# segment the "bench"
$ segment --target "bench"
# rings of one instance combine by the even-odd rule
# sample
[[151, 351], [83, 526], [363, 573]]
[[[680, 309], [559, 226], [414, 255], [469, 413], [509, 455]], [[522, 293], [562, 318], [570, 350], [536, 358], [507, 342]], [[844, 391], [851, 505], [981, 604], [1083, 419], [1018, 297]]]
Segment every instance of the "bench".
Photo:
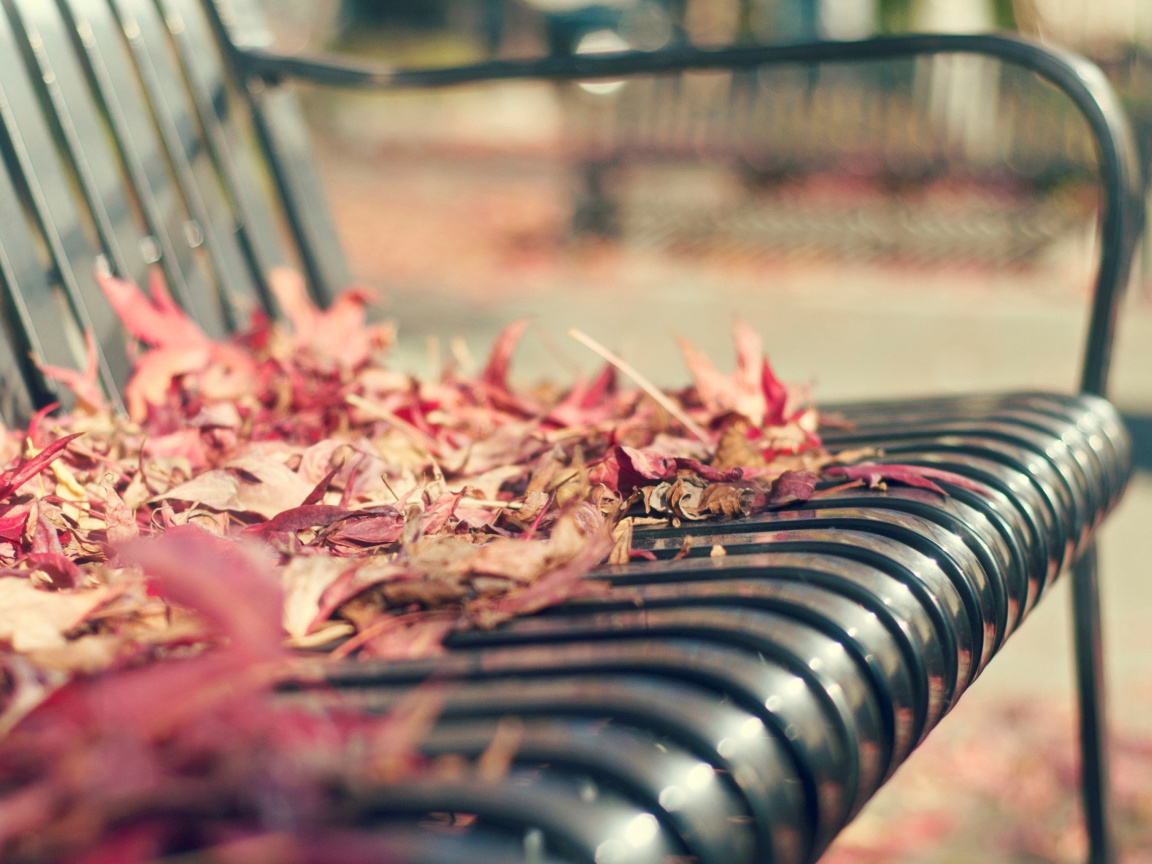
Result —
[[[1102, 190], [1100, 257], [1077, 393], [1014, 392], [834, 406], [851, 428], [823, 431], [830, 448], [883, 447], [888, 460], [948, 469], [967, 483], [945, 485], [948, 497], [918, 489], [854, 490], [759, 517], [637, 532], [635, 544], [657, 560], [600, 570], [610, 589], [495, 629], [452, 636], [449, 654], [436, 660], [332, 666], [320, 689], [298, 686], [283, 697], [387, 712], [424, 680], [450, 682], [442, 712], [420, 746], [429, 755], [477, 756], [490, 744], [507, 715], [519, 718], [519, 741], [509, 773], [500, 780], [431, 777], [366, 789], [355, 814], [390, 842], [397, 860], [661, 862], [669, 859], [794, 864], [815, 859], [957, 701], [1062, 573], [1070, 570], [1074, 600], [1084, 802], [1093, 862], [1112, 861], [1094, 531], [1122, 494], [1130, 469], [1128, 436], [1105, 394], [1114, 326], [1142, 217], [1133, 147], [1117, 101], [1103, 76], [1086, 61], [1018, 39], [995, 36], [917, 36], [844, 43], [559, 57], [421, 70], [394, 70], [277, 54], [253, 0], [4, 0], [0, 16], [0, 281], [4, 292], [4, 340], [0, 341], [0, 411], [8, 423], [23, 423], [39, 406], [63, 397], [28, 358], [78, 368], [86, 329], [96, 335], [100, 378], [114, 399], [131, 371], [124, 333], [95, 283], [98, 266], [143, 284], [151, 265], [160, 265], [176, 298], [211, 335], [223, 335], [257, 309], [277, 313], [265, 277], [276, 265], [298, 265], [321, 304], [348, 282], [348, 271], [321, 192], [299, 106], [286, 81], [379, 90], [435, 88], [509, 79], [577, 80], [964, 53], [986, 55], [1034, 71], [1066, 93], [1087, 119], [1096, 142]], [[437, 831], [430, 814], [472, 815], [469, 830]], [[698, 542], [687, 558], [677, 556], [688, 533]], [[723, 559], [707, 556], [713, 543], [726, 547]]]

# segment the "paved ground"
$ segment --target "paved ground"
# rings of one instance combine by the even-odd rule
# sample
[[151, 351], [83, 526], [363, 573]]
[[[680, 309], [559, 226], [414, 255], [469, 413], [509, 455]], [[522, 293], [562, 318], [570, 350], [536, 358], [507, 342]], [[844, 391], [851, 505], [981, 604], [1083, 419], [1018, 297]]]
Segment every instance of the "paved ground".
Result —
[[[783, 378], [810, 381], [819, 400], [1010, 387], [1070, 388], [1075, 379], [1090, 248], [1073, 235], [1029, 265], [1006, 271], [978, 265], [937, 265], [680, 251], [640, 244], [566, 244], [563, 237], [571, 184], [554, 169], [497, 164], [472, 172], [464, 164], [369, 158], [355, 166], [343, 149], [324, 148], [322, 163], [357, 275], [386, 293], [386, 312], [401, 324], [400, 364], [427, 372], [431, 336], [445, 356], [449, 339], [461, 335], [480, 357], [504, 323], [525, 315], [535, 322], [514, 371], [525, 379], [564, 377], [594, 360], [564, 334], [576, 326], [617, 349], [658, 383], [675, 384], [684, 378], [671, 335], [686, 336], [722, 363], [729, 357], [728, 327], [736, 314], [760, 331]], [[886, 788], [831, 855], [834, 861], [1076, 860], [1080, 855], [1069, 748], [1071, 675], [1067, 589], [1064, 585], [1030, 619], [935, 737], [902, 770], [909, 778]], [[1152, 585], [1147, 567], [1152, 558], [1152, 475], [1139, 475], [1101, 537], [1113, 722], [1125, 737], [1116, 772], [1124, 777], [1123, 803], [1129, 862], [1152, 860], [1152, 840], [1138, 826], [1152, 823]], [[1127, 412], [1152, 414], [1152, 304], [1135, 296], [1127, 305], [1118, 336], [1113, 393]], [[1026, 806], [997, 798], [1009, 784], [993, 780], [1012, 766], [1049, 782]], [[1015, 763], [1003, 754], [1035, 754], [1037, 735], [1050, 743], [1046, 765]], [[955, 780], [974, 764], [991, 765], [958, 791]], [[1040, 815], [1060, 819], [1060, 831], [1027, 829]], [[1000, 718], [988, 736], [988, 716]]]

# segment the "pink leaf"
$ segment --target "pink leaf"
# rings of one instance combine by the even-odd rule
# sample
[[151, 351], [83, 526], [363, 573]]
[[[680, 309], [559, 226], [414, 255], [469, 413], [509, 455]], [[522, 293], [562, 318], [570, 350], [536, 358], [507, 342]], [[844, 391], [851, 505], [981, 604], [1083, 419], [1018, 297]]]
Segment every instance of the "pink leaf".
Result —
[[120, 547], [121, 561], [139, 566], [154, 579], [161, 594], [175, 602], [196, 610], [214, 625], [219, 633], [229, 638], [234, 648], [241, 648], [254, 657], [273, 659], [280, 656], [283, 633], [281, 626], [282, 592], [276, 578], [239, 543], [216, 536], [194, 525], [173, 527], [157, 538], [135, 540]]
[[780, 505], [800, 501], [806, 501], [812, 497], [819, 478], [817, 474], [811, 471], [804, 470], [794, 471], [786, 471], [773, 481], [766, 503]]
[[356, 368], [368, 360], [374, 343], [380, 338], [377, 329], [366, 326], [366, 305], [377, 298], [363, 287], [346, 290], [325, 310], [317, 309], [308, 295], [304, 279], [298, 272], [280, 266], [269, 273], [269, 286], [292, 327], [297, 345], [314, 351], [317, 355], [334, 361], [347, 368]]
[[70, 368], [38, 363], [41, 372], [50, 379], [59, 381], [72, 391], [80, 404], [93, 411], [103, 410], [107, 405], [98, 375], [98, 355], [95, 340], [91, 331], [84, 331], [87, 355], [86, 367], [82, 372]]
[[21, 562], [31, 571], [39, 571], [47, 574], [50, 578], [54, 587], [61, 589], [74, 589], [80, 586], [83, 580], [83, 574], [75, 563], [60, 552], [35, 552], [24, 557]]
[[497, 338], [487, 363], [480, 376], [480, 380], [485, 384], [500, 391], [507, 391], [507, 378], [511, 358], [529, 323], [527, 319], [520, 319], [510, 324], [504, 328]]
[[98, 270], [97, 281], [117, 316], [131, 336], [151, 346], [177, 348], [203, 348], [209, 341], [192, 320], [185, 315], [173, 301], [161, 279], [154, 270], [151, 287], [152, 299], [148, 298], [132, 283]]
[[342, 526], [326, 535], [325, 540], [330, 544], [384, 545], [398, 541], [404, 532], [404, 517], [400, 512], [358, 519], [350, 519]]
[[421, 518], [421, 529], [423, 534], [437, 534], [445, 531], [456, 509], [464, 495], [463, 491], [454, 493], [445, 493], [432, 502]]
[[69, 443], [84, 433], [75, 433], [59, 439], [46, 447], [39, 453], [0, 475], [0, 500], [7, 498], [13, 492], [37, 475], [59, 456], [65, 449]]
[[891, 463], [874, 463], [866, 462], [848, 466], [834, 466], [824, 469], [824, 473], [856, 480], [866, 480], [872, 489], [886, 481], [898, 482], [907, 485], [927, 489], [942, 495], [946, 495], [946, 491], [932, 481], [934, 479], [949, 483], [971, 491], [983, 492], [984, 488], [979, 484], [953, 472], [921, 466]]

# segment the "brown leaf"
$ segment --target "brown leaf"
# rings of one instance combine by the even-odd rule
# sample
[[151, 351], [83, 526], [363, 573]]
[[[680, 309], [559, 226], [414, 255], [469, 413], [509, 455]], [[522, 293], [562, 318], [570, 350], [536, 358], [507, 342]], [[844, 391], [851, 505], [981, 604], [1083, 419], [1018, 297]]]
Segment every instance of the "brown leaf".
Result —
[[612, 531], [613, 547], [608, 559], [607, 564], [618, 565], [627, 564], [631, 558], [633, 529], [633, 522], [627, 518], [620, 521]]
[[6, 642], [19, 652], [62, 648], [66, 642], [64, 634], [81, 624], [91, 613], [119, 592], [106, 587], [76, 592], [48, 591], [36, 587], [28, 579], [13, 577], [0, 578], [0, 641]]
[[253, 455], [241, 457], [230, 462], [224, 467], [205, 472], [157, 497], [152, 500], [174, 500], [200, 504], [218, 511], [251, 512], [270, 519], [285, 510], [300, 506], [314, 488], [296, 473], [281, 463], [268, 459], [262, 459]]
[[688, 478], [680, 477], [673, 483], [668, 496], [669, 509], [678, 517], [690, 520], [699, 520], [705, 518], [706, 514], [700, 510], [704, 490], [702, 486]]
[[773, 482], [768, 498], [768, 503], [772, 505], [782, 505], [798, 501], [803, 502], [812, 497], [819, 478], [813, 471], [799, 470], [801, 471], [786, 471]]
[[765, 468], [768, 464], [761, 452], [747, 437], [747, 424], [742, 422], [728, 424], [721, 435], [715, 455], [710, 462], [711, 466], [720, 471], [726, 471], [736, 467], [751, 468]]
[[322, 555], [294, 556], [279, 572], [280, 579], [284, 592], [283, 623], [285, 631], [292, 637], [298, 638], [308, 634], [319, 622], [320, 600], [324, 593], [349, 567], [348, 560]]
[[703, 492], [700, 502], [700, 510], [715, 515], [721, 515], [733, 517], [745, 515], [751, 511], [752, 504], [757, 495], [757, 490], [748, 484], [726, 483], [715, 483], [708, 486]]

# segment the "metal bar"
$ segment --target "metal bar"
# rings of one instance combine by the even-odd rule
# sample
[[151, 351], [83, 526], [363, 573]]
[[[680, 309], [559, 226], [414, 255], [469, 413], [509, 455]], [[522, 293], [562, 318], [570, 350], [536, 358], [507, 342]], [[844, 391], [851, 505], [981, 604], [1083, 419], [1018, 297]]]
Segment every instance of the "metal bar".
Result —
[[347, 262], [330, 216], [320, 180], [315, 169], [313, 152], [303, 117], [294, 94], [282, 88], [266, 87], [264, 81], [249, 74], [236, 62], [240, 57], [233, 49], [236, 42], [246, 45], [265, 45], [271, 42], [271, 35], [264, 23], [262, 12], [256, 0], [211, 0], [203, 5], [231, 65], [230, 70], [239, 80], [242, 99], [250, 114], [254, 130], [270, 171], [283, 214], [296, 245], [313, 299], [324, 307], [351, 281]]
[[711, 69], [741, 69], [767, 65], [859, 62], [946, 53], [968, 53], [993, 57], [1036, 73], [1066, 93], [1086, 119], [1096, 143], [1102, 189], [1101, 254], [1080, 379], [1080, 392], [1103, 395], [1106, 390], [1119, 301], [1128, 280], [1136, 241], [1142, 228], [1143, 208], [1136, 151], [1126, 117], [1112, 88], [1098, 67], [1081, 57], [1010, 36], [925, 34], [850, 42], [716, 49], [694, 49], [551, 57], [529, 60], [492, 61], [446, 68], [404, 69], [279, 54], [258, 46], [233, 47], [238, 67], [248, 77], [270, 81], [296, 79], [327, 86], [382, 90], [427, 89], [498, 80], [544, 79], [578, 80]]
[[27, 310], [40, 324], [40, 342], [50, 363], [74, 366], [79, 357], [79, 345], [70, 343], [68, 319], [96, 337], [99, 375], [114, 405], [119, 403], [119, 388], [127, 381], [131, 368], [123, 329], [97, 284], [95, 273], [99, 249], [92, 243], [85, 223], [84, 206], [73, 194], [66, 154], [57, 150], [47, 118], [41, 113], [39, 98], [19, 47], [22, 35], [5, 10], [0, 6], [0, 126], [4, 128], [14, 167], [27, 192], [30, 208], [71, 309], [54, 308], [45, 282], [37, 279]]
[[199, 252], [189, 243], [191, 218], [171, 170], [155, 125], [151, 121], [146, 97], [112, 10], [104, 0], [58, 0], [58, 7], [73, 32], [77, 54], [82, 58], [93, 95], [97, 100], [123, 167], [123, 172], [140, 208], [148, 234], [139, 238], [147, 261], [161, 265], [169, 287], [178, 299], [207, 296], [212, 289]]
[[225, 192], [232, 199], [236, 212], [239, 239], [248, 259], [264, 306], [270, 313], [276, 310], [266, 283], [266, 276], [273, 268], [287, 263], [288, 259], [276, 225], [271, 218], [273, 212], [256, 165], [244, 142], [238, 123], [235, 101], [231, 99], [226, 82], [225, 58], [217, 51], [205, 50], [214, 46], [214, 38], [201, 3], [196, 0], [156, 0], [167, 26], [205, 135], [205, 140], [222, 179]]
[[1111, 815], [1110, 761], [1107, 745], [1108, 733], [1104, 684], [1102, 639], [1096, 547], [1093, 543], [1072, 567], [1073, 614], [1081, 758], [1081, 786], [1085, 821], [1089, 840], [1088, 864], [1109, 864], [1117, 860]]

